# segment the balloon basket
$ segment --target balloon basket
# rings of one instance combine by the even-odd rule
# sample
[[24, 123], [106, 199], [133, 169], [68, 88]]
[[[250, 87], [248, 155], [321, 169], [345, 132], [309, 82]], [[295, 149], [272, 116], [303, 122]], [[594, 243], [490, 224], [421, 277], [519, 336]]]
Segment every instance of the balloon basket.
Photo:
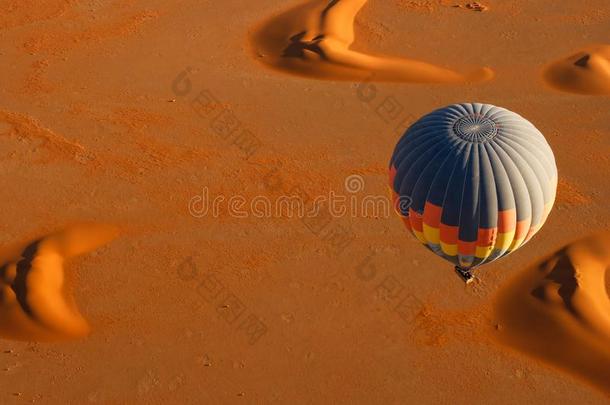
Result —
[[470, 269], [466, 269], [462, 268], [459, 266], [455, 266], [455, 271], [466, 284], [469, 284], [474, 281], [474, 275], [472, 274]]

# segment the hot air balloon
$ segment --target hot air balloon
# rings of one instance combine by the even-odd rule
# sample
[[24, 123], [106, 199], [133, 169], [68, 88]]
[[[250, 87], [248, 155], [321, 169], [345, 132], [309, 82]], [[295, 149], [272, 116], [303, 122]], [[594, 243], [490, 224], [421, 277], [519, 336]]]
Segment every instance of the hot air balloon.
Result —
[[395, 209], [414, 236], [433, 252], [454, 264], [457, 273], [467, 282], [472, 281], [474, 269], [513, 252], [530, 240], [541, 228], [550, 213], [555, 199], [557, 184], [557, 170], [553, 153], [541, 132], [526, 119], [507, 109], [487, 104], [466, 103], [450, 105], [425, 115], [408, 128], [396, 145], [390, 164], [390, 181]]

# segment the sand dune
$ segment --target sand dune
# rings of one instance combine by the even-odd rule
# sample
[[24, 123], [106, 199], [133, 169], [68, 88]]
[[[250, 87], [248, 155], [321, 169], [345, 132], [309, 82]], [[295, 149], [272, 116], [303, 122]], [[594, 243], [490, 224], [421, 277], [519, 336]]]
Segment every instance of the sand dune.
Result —
[[610, 266], [610, 232], [579, 241], [565, 247], [546, 259], [520, 274], [500, 292], [495, 307], [499, 325], [499, 337], [501, 342], [577, 375], [585, 379], [610, 394], [610, 300], [605, 289], [604, 277]]
[[584, 94], [599, 95], [610, 94], [610, 45], [594, 45], [586, 48], [568, 57], [555, 62], [549, 65], [545, 71], [544, 76], [548, 84], [562, 91]]
[[488, 68], [481, 68], [471, 72], [463, 73], [420, 61], [402, 58], [375, 56], [351, 50], [350, 47], [354, 40], [354, 19], [367, 0], [313, 0], [272, 18], [261, 26], [253, 36], [254, 47], [259, 59], [268, 65], [286, 71], [313, 77], [343, 80], [363, 79], [373, 75], [375, 80], [428, 83], [452, 83], [485, 81], [493, 78], [493, 72]]
[[87, 321], [83, 318], [74, 304], [64, 293], [64, 260], [90, 251], [108, 242], [117, 236], [117, 231], [114, 227], [101, 225], [80, 225], [49, 236], [30, 244], [19, 254], [6, 262], [0, 269], [0, 337], [17, 340], [36, 341], [52, 341], [83, 337], [90, 331]]

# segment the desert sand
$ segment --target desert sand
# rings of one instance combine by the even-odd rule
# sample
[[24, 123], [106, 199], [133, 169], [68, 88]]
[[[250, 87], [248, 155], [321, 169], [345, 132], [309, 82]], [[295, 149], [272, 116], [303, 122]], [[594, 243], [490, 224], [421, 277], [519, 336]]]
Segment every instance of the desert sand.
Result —
[[[575, 297], [576, 313], [556, 298], [556, 284], [537, 269], [557, 249], [610, 226], [610, 157], [610, 97], [559, 90], [548, 82], [547, 69], [561, 58], [609, 41], [610, 12], [606, 0], [485, 1], [486, 11], [472, 10], [464, 2], [444, 0], [337, 2], [321, 20], [324, 3], [301, 1], [159, 1], [6, 0], [0, 6], [0, 172], [3, 265], [16, 262], [28, 244], [79, 223], [117, 224], [122, 236], [93, 251], [35, 268], [63, 270], [65, 289], [52, 289], [65, 319], [26, 318], [47, 333], [50, 326], [73, 325], [71, 339], [54, 342], [6, 339], [22, 325], [1, 314], [0, 404], [234, 403], [476, 403], [607, 404], [608, 392], [602, 387], [604, 374], [568, 361], [566, 353], [590, 353], [604, 335], [597, 320]], [[431, 254], [408, 234], [394, 214], [346, 216], [309, 225], [298, 218], [231, 215], [223, 202], [215, 216], [200, 208], [204, 189], [213, 197], [273, 198], [296, 190], [311, 197], [346, 192], [346, 179], [358, 175], [362, 186], [348, 196], [387, 195], [387, 164], [398, 137], [420, 116], [446, 104], [477, 101], [502, 106], [525, 116], [544, 134], [556, 156], [560, 183], [555, 206], [542, 230], [516, 253], [477, 270], [477, 281], [466, 287], [446, 262]], [[549, 327], [536, 335], [518, 328], [520, 315], [498, 313], [498, 303], [506, 296], [528, 298], [514, 310], [534, 305]], [[598, 287], [579, 289], [579, 297], [602, 303], [601, 271], [594, 254], [575, 250], [557, 255], [590, 262]], [[282, 58], [292, 36], [305, 31], [303, 56]], [[549, 345], [549, 353], [535, 349], [545, 335], [559, 329], [561, 347]], [[542, 282], [546, 301], [525, 293]], [[317, 35], [327, 58], [309, 49]]]

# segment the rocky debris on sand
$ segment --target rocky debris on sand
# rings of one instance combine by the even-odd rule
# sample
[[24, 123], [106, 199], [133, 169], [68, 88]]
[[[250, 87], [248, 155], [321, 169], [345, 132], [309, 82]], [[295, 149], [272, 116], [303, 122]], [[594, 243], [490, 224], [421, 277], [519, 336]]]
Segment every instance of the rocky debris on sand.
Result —
[[481, 12], [488, 11], [489, 7], [478, 2], [470, 2], [472, 3], [468, 3], [465, 5], [457, 5], [453, 7], [460, 8], [464, 8], [469, 10]]

